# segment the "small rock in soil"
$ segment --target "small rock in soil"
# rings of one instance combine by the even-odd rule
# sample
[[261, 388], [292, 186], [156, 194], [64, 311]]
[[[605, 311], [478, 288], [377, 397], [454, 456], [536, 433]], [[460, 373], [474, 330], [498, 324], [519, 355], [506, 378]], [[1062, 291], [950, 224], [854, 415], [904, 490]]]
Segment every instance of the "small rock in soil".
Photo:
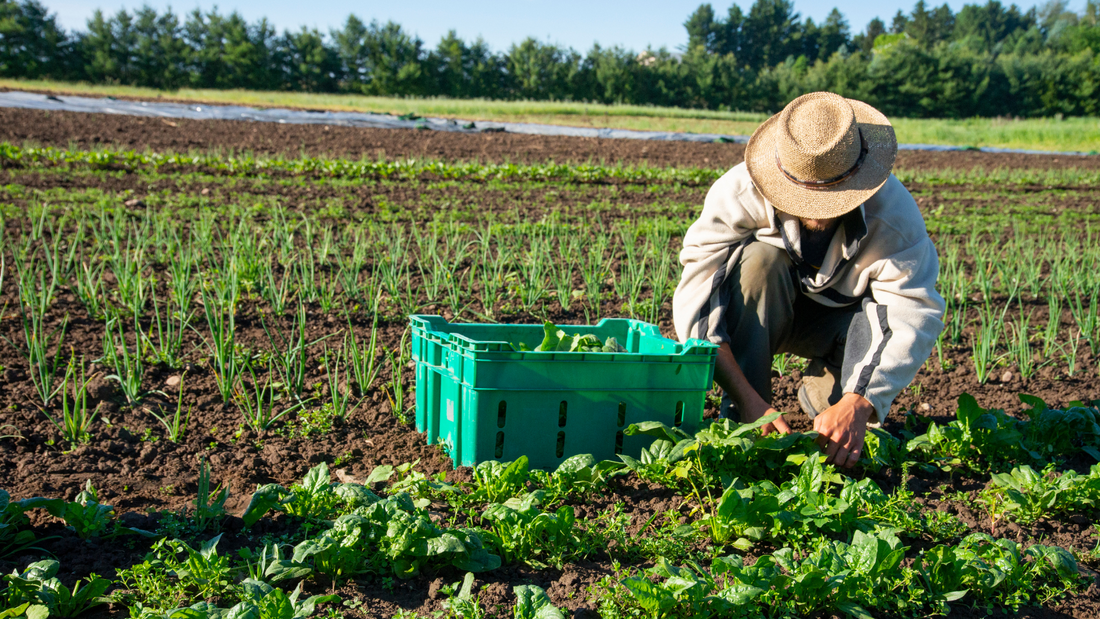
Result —
[[1006, 371], [1001, 375], [1000, 379], [1002, 383], [1006, 383], [1011, 382], [1013, 378], [1013, 374], [1010, 371]]
[[179, 375], [174, 375], [166, 378], [165, 384], [170, 387], [174, 387], [179, 385], [181, 379]]
[[921, 403], [919, 407], [919, 409], [923, 412], [927, 412], [931, 411], [931, 407], [930, 404], [926, 403]]
[[139, 461], [144, 464], [151, 464], [156, 457], [156, 453], [152, 445], [148, 444], [141, 452], [139, 457]]
[[428, 597], [433, 600], [438, 598], [440, 588], [443, 586], [443, 578], [437, 578], [429, 584], [428, 593]]
[[117, 393], [117, 383], [102, 376], [97, 376], [90, 381], [87, 390], [88, 396], [94, 400], [103, 400], [111, 397]]

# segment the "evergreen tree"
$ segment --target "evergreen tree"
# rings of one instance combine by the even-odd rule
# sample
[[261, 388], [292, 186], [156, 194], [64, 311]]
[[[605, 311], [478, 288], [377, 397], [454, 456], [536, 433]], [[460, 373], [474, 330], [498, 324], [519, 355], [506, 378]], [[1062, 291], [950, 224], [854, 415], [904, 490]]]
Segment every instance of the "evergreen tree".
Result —
[[741, 58], [751, 69], [757, 70], [782, 62], [791, 54], [797, 52], [801, 42], [801, 30], [798, 23], [799, 15], [793, 11], [793, 3], [789, 0], [756, 0], [752, 6], [742, 28], [742, 38], [741, 47], [743, 51]]
[[905, 32], [908, 25], [909, 19], [902, 10], [899, 9], [892, 19], [889, 31], [890, 34], [900, 34]]
[[743, 32], [746, 18], [739, 5], [735, 3], [730, 6], [721, 34], [721, 44], [720, 53], [724, 55], [728, 54], [732, 54], [739, 57], [742, 53], [743, 37]]
[[571, 99], [571, 83], [575, 81], [578, 72], [580, 57], [575, 51], [552, 44], [544, 44], [533, 38], [529, 37], [517, 45], [512, 45], [505, 57], [505, 64], [513, 94], [517, 98], [534, 100]]
[[1015, 4], [1006, 9], [998, 0], [989, 0], [985, 5], [965, 5], [956, 17], [953, 32], [953, 39], [964, 41], [973, 48], [980, 51], [994, 51], [999, 44], [1011, 35], [1019, 36], [1037, 23], [1035, 9], [1023, 14]]
[[333, 35], [337, 42], [337, 59], [343, 66], [343, 72], [347, 77], [347, 83], [364, 94], [379, 95], [405, 95], [428, 94], [427, 83], [432, 77], [423, 64], [425, 57], [422, 40], [410, 35], [394, 22], [383, 24], [373, 21], [367, 26], [352, 15], [342, 31]]
[[452, 29], [441, 40], [434, 51], [430, 54], [427, 63], [434, 73], [434, 93], [457, 98], [473, 98], [477, 97], [496, 98], [503, 96], [502, 86], [499, 79], [502, 74], [502, 61], [500, 57], [492, 53], [484, 39], [480, 38], [468, 45]]
[[716, 17], [712, 4], [706, 3], [700, 5], [688, 18], [683, 24], [688, 34], [688, 41], [686, 51], [700, 47], [711, 53], [719, 51], [723, 42], [721, 35], [723, 24]]
[[[342, 90], [380, 95], [438, 95], [458, 97], [566, 99], [773, 112], [801, 93], [824, 89], [867, 101], [888, 113], [901, 116], [1100, 114], [1100, 0], [1088, 0], [1082, 12], [1071, 11], [1066, 0], [1049, 0], [1037, 9], [1025, 10], [993, 0], [963, 6], [957, 16], [946, 3], [934, 9], [926, 0], [918, 0], [909, 14], [899, 10], [888, 26], [876, 17], [854, 38], [843, 15], [834, 8], [823, 22], [800, 18], [791, 0], [755, 0], [746, 15], [735, 2], [720, 16], [709, 3], [700, 5], [686, 20], [687, 46], [677, 55], [663, 48], [636, 53], [620, 47], [593, 46], [585, 55], [563, 46], [527, 39], [495, 54], [482, 39], [467, 43], [452, 30], [431, 51], [396, 23], [364, 22], [354, 15], [327, 36], [307, 27], [278, 34], [265, 18], [250, 24], [240, 14], [194, 11], [181, 20], [169, 10], [161, 13], [149, 7], [108, 15], [96, 10], [83, 31], [67, 35], [38, 0], [0, 0], [0, 76], [26, 78], [48, 77], [171, 88], [182, 86], [317, 91]], [[877, 49], [875, 40], [892, 33]]]
[[19, 2], [4, 0], [0, 3], [0, 74], [6, 77], [63, 79], [72, 76], [75, 55], [72, 42], [57, 23], [56, 15], [51, 15], [43, 4], [35, 0], [23, 0]]
[[134, 29], [136, 42], [134, 52], [133, 83], [164, 89], [175, 89], [186, 82], [185, 64], [188, 50], [182, 36], [181, 26], [177, 17], [170, 9], [161, 16], [154, 9], [145, 6], [136, 12]]
[[302, 27], [300, 31], [294, 33], [287, 31], [283, 37], [287, 66], [288, 88], [309, 92], [334, 92], [342, 74], [339, 56], [335, 50], [326, 46], [320, 32]]
[[837, 8], [833, 8], [821, 27], [819, 35], [819, 50], [818, 59], [827, 60], [834, 53], [843, 50], [848, 51], [852, 44], [848, 22]]
[[869, 54], [873, 48], [875, 39], [879, 36], [886, 33], [885, 25], [882, 20], [876, 17], [869, 22], [864, 32], [853, 37], [852, 45], [860, 50], [864, 53]]

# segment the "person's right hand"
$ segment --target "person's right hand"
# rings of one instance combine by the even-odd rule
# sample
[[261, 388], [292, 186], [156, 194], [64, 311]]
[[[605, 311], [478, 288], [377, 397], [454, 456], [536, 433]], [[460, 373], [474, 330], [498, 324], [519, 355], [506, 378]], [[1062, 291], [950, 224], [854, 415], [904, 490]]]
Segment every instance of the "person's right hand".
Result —
[[[750, 402], [745, 406], [746, 410], [739, 410], [742, 423], [752, 423], [759, 419], [777, 412], [779, 412], [769, 405], [762, 399], [757, 397], [755, 402]], [[761, 430], [762, 435], [767, 435], [774, 431], [778, 431], [782, 434], [790, 434], [790, 428], [786, 423], [784, 418], [781, 414], [776, 420], [763, 426]]]

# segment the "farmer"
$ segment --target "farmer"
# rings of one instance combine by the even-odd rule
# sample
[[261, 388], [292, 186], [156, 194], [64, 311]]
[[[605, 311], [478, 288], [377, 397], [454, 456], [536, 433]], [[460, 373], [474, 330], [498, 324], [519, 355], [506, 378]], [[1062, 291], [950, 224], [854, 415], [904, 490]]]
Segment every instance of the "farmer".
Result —
[[[811, 419], [829, 463], [851, 468], [859, 459], [868, 425], [883, 423], [898, 392], [909, 384], [929, 354], [942, 327], [943, 299], [935, 290], [939, 260], [914, 199], [891, 172], [898, 148], [894, 130], [885, 116], [867, 104], [822, 91], [797, 98], [755, 130], [747, 146], [744, 161], [727, 172], [710, 187], [701, 215], [686, 232], [680, 260], [684, 268], [674, 299], [674, 324], [681, 342], [692, 336], [720, 344], [714, 378], [723, 391], [722, 413], [748, 423], [773, 413], [770, 374], [773, 355], [785, 352], [810, 359], [797, 395], [802, 409]], [[762, 430], [790, 432], [782, 416]]]

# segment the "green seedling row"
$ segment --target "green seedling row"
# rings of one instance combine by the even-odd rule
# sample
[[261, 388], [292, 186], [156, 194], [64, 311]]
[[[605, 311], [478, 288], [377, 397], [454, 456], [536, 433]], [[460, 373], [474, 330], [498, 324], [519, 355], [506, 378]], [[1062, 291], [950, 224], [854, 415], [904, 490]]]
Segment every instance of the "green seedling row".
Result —
[[[69, 616], [111, 600], [144, 617], [303, 616], [349, 608], [329, 593], [348, 583], [441, 578], [447, 616], [482, 616], [477, 583], [510, 566], [554, 571], [581, 560], [603, 560], [612, 573], [589, 591], [578, 591], [607, 617], [804, 616], [811, 614], [925, 616], [960, 608], [995, 609], [1050, 604], [1084, 589], [1076, 563], [1096, 564], [1088, 551], [1002, 539], [1006, 527], [1095, 512], [1097, 471], [1079, 468], [1100, 455], [1100, 417], [1094, 402], [1058, 408], [1025, 397], [1019, 413], [985, 409], [963, 397], [953, 420], [929, 423], [914, 412], [899, 436], [872, 431], [859, 469], [843, 472], [823, 464], [810, 434], [760, 436], [758, 427], [720, 421], [692, 436], [655, 423], [628, 430], [654, 439], [640, 457], [602, 463], [579, 455], [553, 471], [531, 470], [526, 460], [481, 463], [464, 483], [422, 473], [416, 463], [377, 467], [360, 482], [332, 482], [327, 464], [314, 467], [299, 483], [256, 487], [241, 513], [248, 542], [240, 552], [227, 552], [227, 473], [197, 462], [198, 493], [189, 507], [162, 514], [156, 531], [128, 530], [89, 484], [74, 501], [0, 498], [0, 560], [36, 552], [51, 543], [26, 515], [39, 508], [83, 539], [116, 539], [149, 547], [143, 563], [61, 585], [57, 563], [27, 564], [0, 580], [0, 598], [15, 614]], [[10, 184], [0, 187], [0, 290], [7, 345], [34, 387], [32, 400], [18, 403], [52, 427], [57, 456], [102, 439], [103, 412], [90, 405], [89, 384], [96, 375], [117, 390], [117, 406], [148, 418], [149, 433], [180, 444], [196, 437], [190, 384], [207, 376], [215, 399], [255, 436], [316, 436], [384, 401], [401, 424], [411, 417], [408, 334], [398, 336], [411, 313], [444, 313], [453, 322], [540, 322], [564, 314], [585, 325], [614, 314], [667, 326], [678, 275], [677, 252], [706, 187], [721, 171], [560, 165], [460, 164], [41, 149], [4, 145], [0, 157]], [[927, 218], [940, 253], [945, 329], [925, 373], [965, 370], [975, 392], [1011, 371], [1023, 391], [1036, 382], [1097, 376], [1100, 347], [1100, 248], [1088, 209], [1068, 210], [1041, 231], [1002, 215], [972, 215], [950, 202]], [[1058, 185], [1042, 199], [1076, 201], [1098, 183], [1092, 171], [898, 172], [903, 180], [950, 200], [1004, 202], [1029, 214], [1049, 210], [1051, 204], [1011, 193], [1013, 186]], [[912, 489], [880, 483], [886, 474], [971, 475], [986, 485], [972, 497], [982, 521], [976, 530], [948, 512], [919, 509]], [[671, 511], [638, 516], [621, 500], [596, 513], [588, 508], [628, 482], [660, 486], [679, 499]], [[545, 591], [517, 585], [514, 617], [557, 616]], [[369, 187], [368, 205], [306, 200], [308, 194], [349, 194]], [[287, 537], [266, 540], [250, 533], [277, 519], [295, 523]], [[154, 367], [182, 379], [171, 388], [148, 380]], [[804, 362], [783, 354], [773, 366], [783, 376]], [[0, 442], [13, 443], [30, 429], [4, 425]], [[94, 334], [94, 345], [81, 350], [72, 326]], [[505, 207], [478, 213], [480, 197]], [[555, 334], [558, 345], [596, 346]], [[113, 190], [108, 180], [140, 189]]]
[[[62, 595], [57, 561], [42, 561], [4, 577], [0, 596], [12, 609], [27, 604], [68, 616], [108, 602], [125, 604], [135, 616], [212, 617], [255, 605], [263, 618], [274, 595], [294, 618], [341, 600], [333, 595], [301, 596], [304, 582], [336, 585], [367, 576], [407, 579], [427, 573], [471, 574], [447, 603], [480, 613], [471, 586], [475, 576], [517, 563], [544, 570], [608, 551], [615, 559], [649, 558], [656, 566], [645, 570], [626, 568], [592, 592], [606, 616], [632, 616], [638, 609], [652, 616], [684, 617], [711, 616], [782, 617], [831, 612], [859, 618], [882, 612], [905, 618], [947, 613], [957, 604], [1009, 608], [1052, 602], [1087, 586], [1072, 552], [1043, 544], [1026, 545], [974, 531], [945, 513], [921, 514], [907, 489], [884, 493], [870, 478], [852, 478], [823, 463], [810, 435], [760, 436], [765, 420], [743, 425], [722, 420], [693, 436], [655, 422], [630, 427], [629, 431], [655, 438], [640, 460], [596, 463], [590, 456], [575, 456], [551, 472], [529, 470], [525, 458], [509, 463], [490, 461], [476, 467], [471, 481], [454, 484], [416, 472], [413, 464], [376, 467], [363, 482], [332, 482], [328, 466], [322, 462], [291, 488], [270, 484], [256, 488], [240, 518], [251, 528], [278, 511], [302, 525], [293, 538], [243, 548], [233, 556], [218, 551], [229, 490], [211, 487], [211, 470], [204, 461], [199, 468], [199, 488], [193, 509], [180, 511], [191, 535], [214, 532], [200, 542], [121, 526], [112, 507], [100, 503], [91, 481], [74, 501], [37, 498], [14, 501], [0, 490], [0, 552], [22, 552], [40, 542], [26, 512], [41, 508], [84, 538], [141, 536], [153, 540], [144, 562], [119, 571], [113, 580], [94, 575]], [[1006, 458], [973, 455], [995, 472], [984, 494], [993, 514], [1023, 522], [1038, 515], [1095, 506], [1099, 465], [1086, 477], [1067, 472], [1055, 477], [1058, 459], [1083, 451], [1095, 457], [1095, 437], [1064, 443], [1045, 477]], [[688, 502], [669, 533], [683, 545], [673, 563], [663, 554], [669, 550], [635, 540], [607, 551], [616, 534], [607, 518], [578, 518], [570, 501], [604, 491], [623, 475], [637, 475], [684, 492]], [[925, 435], [891, 446], [875, 443], [876, 465], [904, 470], [920, 463]], [[1042, 409], [1027, 424], [1042, 424], [1044, 416], [1100, 415], [1100, 409], [1083, 406], [1065, 410]], [[549, 608], [543, 591], [517, 590], [517, 617], [529, 604]], [[959, 425], [1002, 412], [974, 410], [968, 395], [960, 403]], [[746, 564], [745, 554], [761, 545], [774, 549]], [[429, 515], [443, 504], [449, 514], [443, 522]], [[702, 550], [693, 540], [709, 540]]]

